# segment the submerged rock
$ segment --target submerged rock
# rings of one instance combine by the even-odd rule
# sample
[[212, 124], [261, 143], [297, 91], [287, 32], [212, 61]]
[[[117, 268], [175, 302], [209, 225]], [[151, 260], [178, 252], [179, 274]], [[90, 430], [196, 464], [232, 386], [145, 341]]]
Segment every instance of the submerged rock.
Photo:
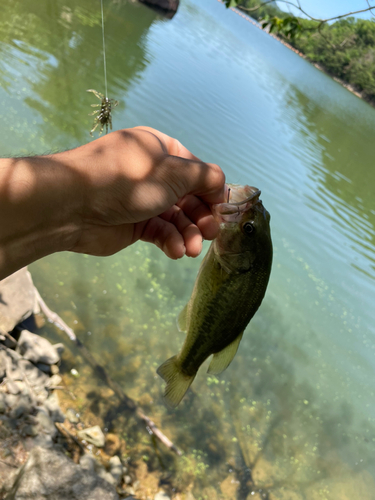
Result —
[[112, 457], [118, 453], [121, 445], [119, 437], [115, 434], [109, 432], [106, 436], [105, 444], [105, 448], [104, 450], [106, 454]]
[[191, 492], [187, 492], [185, 495], [185, 500], [195, 500], [195, 499], [192, 493]]
[[234, 475], [231, 474], [227, 476], [227, 478], [220, 484], [220, 488], [225, 499], [226, 498], [236, 498], [238, 489], [240, 484], [238, 480], [236, 479]]
[[169, 496], [164, 492], [160, 491], [162, 492], [158, 492], [154, 497], [154, 500], [171, 500]]
[[81, 439], [85, 440], [90, 443], [99, 448], [104, 447], [105, 443], [105, 437], [102, 431], [99, 426], [95, 426], [90, 428], [84, 429], [78, 432], [77, 434]]
[[92, 471], [86, 470], [77, 465], [63, 454], [55, 450], [36, 447], [31, 452], [28, 460], [25, 465], [21, 468], [7, 498], [14, 500], [27, 500], [31, 498], [36, 500], [118, 500], [118, 496], [113, 486], [101, 478]]
[[110, 474], [111, 474], [114, 480], [114, 484], [117, 486], [120, 482], [123, 474], [124, 469], [120, 459], [118, 456], [113, 456], [109, 461]]
[[73, 408], [68, 408], [66, 411], [66, 417], [69, 421], [71, 423], [75, 424], [79, 422], [79, 415], [76, 410], [72, 409]]

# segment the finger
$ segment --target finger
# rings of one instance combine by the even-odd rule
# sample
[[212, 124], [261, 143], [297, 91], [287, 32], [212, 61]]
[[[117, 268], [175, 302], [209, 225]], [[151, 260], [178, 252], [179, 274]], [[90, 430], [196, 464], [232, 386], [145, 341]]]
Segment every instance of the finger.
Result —
[[171, 259], [179, 259], [185, 255], [186, 251], [184, 240], [182, 236], [177, 229], [176, 226], [169, 222], [158, 217], [151, 218], [144, 227], [143, 232], [140, 238], [143, 241], [155, 244], [158, 247]]
[[211, 240], [215, 238], [219, 230], [219, 225], [214, 218], [210, 208], [200, 199], [193, 195], [187, 195], [177, 202], [177, 206], [180, 207], [189, 219], [196, 224], [204, 239]]
[[175, 205], [159, 216], [159, 217], [169, 222], [175, 226], [183, 238], [186, 250], [186, 255], [192, 257], [198, 256], [202, 250], [202, 234], [198, 227], [189, 219], [181, 208]]
[[188, 194], [194, 194], [209, 204], [222, 203], [225, 199], [225, 175], [218, 165], [191, 160], [175, 156], [165, 156], [162, 167], [158, 169], [158, 173], [162, 178], [163, 182], [170, 186], [177, 195], [179, 199]]
[[155, 129], [147, 127], [135, 127], [135, 130], [146, 132], [149, 136], [157, 139], [166, 154], [158, 169], [158, 176], [162, 183], [172, 188], [178, 199], [187, 194], [194, 194], [200, 197], [205, 201], [212, 204], [224, 202], [226, 197], [225, 175], [219, 166], [214, 164], [202, 162], [178, 141]]

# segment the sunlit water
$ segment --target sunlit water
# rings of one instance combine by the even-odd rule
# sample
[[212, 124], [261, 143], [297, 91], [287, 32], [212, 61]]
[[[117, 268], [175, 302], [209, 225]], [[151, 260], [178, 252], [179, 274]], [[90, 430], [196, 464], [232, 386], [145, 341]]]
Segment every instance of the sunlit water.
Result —
[[[167, 260], [158, 249], [139, 243], [115, 256], [103, 259], [71, 254], [56, 254], [30, 266], [35, 282], [51, 308], [58, 311], [127, 394], [143, 404], [144, 408], [185, 453], [184, 459], [165, 458], [170, 485], [177, 490], [192, 486], [195, 498], [229, 498], [336, 499], [375, 499], [375, 343], [374, 320], [375, 262], [374, 144], [375, 110], [256, 27], [215, 0], [184, 0], [173, 20], [165, 20], [141, 5], [105, 1], [109, 97], [121, 101], [113, 116], [114, 129], [146, 124], [176, 137], [202, 159], [220, 164], [230, 182], [252, 184], [262, 189], [262, 199], [271, 216], [275, 252], [273, 270], [265, 300], [247, 330], [235, 360], [221, 377], [207, 377], [203, 368], [178, 410], [167, 410], [161, 399], [163, 384], [154, 371], [161, 362], [178, 351], [183, 339], [176, 326], [176, 316], [189, 297], [200, 259]], [[96, 97], [85, 92], [89, 87], [104, 91], [99, 4], [91, 1], [3, 1], [0, 22], [0, 152], [4, 155], [46, 152], [73, 147], [90, 140], [91, 119], [87, 116]], [[130, 438], [127, 426], [112, 401], [103, 399], [96, 410], [108, 427]], [[70, 356], [65, 369], [82, 364]], [[47, 326], [44, 333], [57, 336], [52, 326]]]

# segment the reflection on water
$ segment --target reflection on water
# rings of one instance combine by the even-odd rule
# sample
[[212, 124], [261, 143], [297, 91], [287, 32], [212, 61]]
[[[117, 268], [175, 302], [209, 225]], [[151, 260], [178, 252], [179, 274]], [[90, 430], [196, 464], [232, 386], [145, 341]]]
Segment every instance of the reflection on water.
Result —
[[[129, 457], [153, 473], [153, 480], [143, 477], [144, 497], [161, 483], [173, 494], [191, 488], [196, 499], [340, 500], [373, 498], [375, 446], [375, 376], [374, 288], [374, 230], [375, 224], [373, 150], [374, 110], [271, 38], [214, 0], [185, 0], [173, 20], [163, 21], [142, 5], [119, 2], [105, 3], [109, 95], [123, 104], [114, 111], [114, 128], [144, 123], [175, 135], [202, 158], [220, 163], [229, 181], [260, 186], [264, 204], [271, 214], [275, 252], [273, 272], [264, 303], [252, 321], [233, 363], [221, 377], [206, 376], [204, 366], [182, 404], [174, 411], [165, 408], [161, 398], [163, 384], [154, 372], [161, 362], [178, 351], [184, 339], [176, 326], [176, 317], [190, 295], [200, 259], [167, 260], [157, 249], [140, 243], [107, 260], [68, 254], [51, 256], [31, 266], [35, 282], [51, 308], [58, 312], [130, 397], [134, 398], [185, 454], [180, 460], [161, 449], [157, 453], [149, 436], [74, 349], [64, 357], [65, 380], [77, 396], [76, 404], [91, 420], [125, 437]], [[0, 21], [0, 102], [12, 124], [1, 122], [0, 151], [18, 154], [68, 147], [89, 140], [91, 96], [85, 92], [87, 88], [103, 89], [99, 8], [93, 2], [5, 2]], [[61, 340], [60, 334], [47, 324], [44, 334]], [[81, 373], [78, 380], [68, 373], [73, 366]]]
[[[46, 0], [42, 8], [29, 0], [18, 2], [7, 0], [2, 3], [2, 16], [0, 22], [0, 81], [3, 88], [9, 91], [22, 79], [24, 87], [19, 91], [20, 97], [28, 108], [35, 111], [42, 120], [38, 128], [38, 133], [43, 134], [45, 142], [53, 147], [71, 137], [79, 141], [84, 141], [92, 121], [88, 116], [91, 103], [95, 103], [95, 99], [85, 91], [91, 88], [104, 92], [104, 82], [101, 25], [101, 15], [96, 2], [85, 0], [78, 2], [69, 1], [62, 3]], [[105, 10], [105, 22], [108, 26], [106, 41], [106, 55], [108, 71], [111, 75], [108, 87], [108, 95], [112, 98], [125, 94], [130, 84], [135, 83], [148, 63], [145, 54], [145, 35], [156, 15], [141, 6], [133, 6], [126, 3], [109, 2]], [[125, 103], [123, 99], [120, 106], [125, 109]]]
[[[372, 180], [368, 170], [372, 155], [375, 151], [370, 140], [369, 130], [365, 128], [358, 130], [354, 133], [347, 123], [339, 120], [333, 121], [324, 114], [321, 107], [308, 101], [303, 94], [294, 88], [290, 92], [288, 103], [291, 122], [297, 124], [298, 135], [303, 138], [304, 150], [302, 155], [299, 146], [295, 150], [295, 154], [300, 157], [309, 157], [310, 170], [309, 175], [315, 189], [310, 191], [307, 196], [314, 210], [321, 213], [332, 221], [332, 227], [340, 233], [345, 235], [344, 241], [349, 244], [341, 250], [352, 252], [351, 264], [356, 266], [375, 279], [373, 242], [375, 233], [375, 220], [373, 206], [373, 193]], [[303, 110], [303, 127], [297, 118]], [[356, 262], [362, 253], [365, 257], [360, 263]], [[325, 135], [328, 129], [329, 137]]]

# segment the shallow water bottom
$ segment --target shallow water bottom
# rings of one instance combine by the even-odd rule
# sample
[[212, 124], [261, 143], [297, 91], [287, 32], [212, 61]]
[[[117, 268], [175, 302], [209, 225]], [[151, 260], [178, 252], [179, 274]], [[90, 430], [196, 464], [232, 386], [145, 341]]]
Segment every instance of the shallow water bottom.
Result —
[[[53, 256], [32, 266], [34, 280], [47, 302], [74, 330], [96, 361], [127, 396], [133, 399], [184, 454], [179, 457], [152, 438], [144, 425], [123, 405], [99, 368], [93, 369], [79, 348], [72, 346], [62, 332], [48, 323], [41, 332], [52, 341], [63, 341], [68, 348], [64, 355], [61, 369], [67, 390], [61, 392], [62, 406], [72, 406], [87, 425], [99, 425], [108, 432], [116, 433], [127, 445], [122, 459], [128, 461], [139, 484], [137, 494], [140, 499], [151, 498], [161, 486], [175, 499], [190, 491], [196, 500], [307, 499], [343, 500], [357, 498], [372, 500], [375, 489], [374, 479], [366, 469], [373, 444], [369, 427], [363, 428], [363, 433], [355, 432], [351, 406], [330, 401], [323, 407], [312, 385], [304, 379], [299, 380], [297, 371], [290, 361], [288, 340], [281, 335], [284, 327], [273, 310], [272, 296], [252, 321], [251, 342], [243, 342], [234, 362], [221, 377], [207, 376], [205, 363], [181, 405], [175, 410], [167, 409], [162, 400], [163, 381], [156, 375], [156, 367], [180, 348], [183, 338], [176, 325], [176, 317], [189, 296], [198, 263], [186, 258], [177, 263], [161, 257], [158, 250], [140, 243], [116, 259], [98, 259], [67, 254], [62, 257]], [[79, 376], [72, 375], [72, 369], [77, 370]]]

